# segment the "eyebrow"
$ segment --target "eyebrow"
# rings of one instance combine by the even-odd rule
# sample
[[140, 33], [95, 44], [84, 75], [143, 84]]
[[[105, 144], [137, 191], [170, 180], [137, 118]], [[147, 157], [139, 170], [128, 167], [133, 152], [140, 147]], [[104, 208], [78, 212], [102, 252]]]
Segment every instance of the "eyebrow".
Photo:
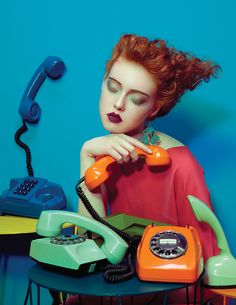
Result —
[[[136, 92], [144, 95], [150, 98], [151, 97], [147, 94], [143, 92], [136, 89], [130, 89], [129, 92]], [[111, 77], [108, 77], [108, 79], [110, 79], [116, 82], [117, 83], [121, 86], [123, 85], [117, 80]]]

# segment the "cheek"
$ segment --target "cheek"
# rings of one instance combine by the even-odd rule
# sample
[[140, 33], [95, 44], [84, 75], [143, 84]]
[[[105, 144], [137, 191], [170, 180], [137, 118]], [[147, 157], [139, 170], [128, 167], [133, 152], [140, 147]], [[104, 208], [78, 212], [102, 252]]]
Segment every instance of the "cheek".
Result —
[[142, 125], [143, 125], [146, 120], [146, 118], [147, 116], [143, 113], [132, 111], [134, 112], [128, 113], [130, 114], [126, 116], [125, 119], [126, 124], [130, 127], [128, 128], [134, 129]]
[[100, 108], [107, 108], [109, 105], [110, 104], [112, 103], [112, 97], [104, 90], [103, 90], [100, 97]]
[[136, 122], [140, 124], [141, 123], [145, 122], [147, 119], [148, 115], [146, 113], [142, 113], [136, 116]]
[[140, 106], [138, 106], [132, 105], [129, 110], [129, 116], [133, 118], [131, 119], [134, 120], [136, 122], [142, 122], [146, 121], [151, 112], [151, 107], [147, 106], [149, 107], [144, 108]]
[[106, 108], [106, 99], [104, 94], [102, 93], [100, 97], [99, 106], [100, 112], [104, 111], [102, 110]]

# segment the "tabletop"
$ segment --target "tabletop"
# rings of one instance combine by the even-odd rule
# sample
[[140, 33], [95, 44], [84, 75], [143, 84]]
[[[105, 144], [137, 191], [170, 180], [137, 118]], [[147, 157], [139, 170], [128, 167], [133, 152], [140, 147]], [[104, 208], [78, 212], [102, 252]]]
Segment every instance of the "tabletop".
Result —
[[[0, 235], [4, 235], [23, 234], [36, 233], [36, 228], [38, 219], [26, 217], [9, 215], [3, 215], [5, 216], [0, 216]], [[64, 228], [68, 228], [73, 227], [72, 225], [68, 223], [64, 223], [62, 227]]]
[[167, 291], [174, 290], [186, 287], [186, 284], [180, 283], [171, 283], [149, 282], [142, 281], [135, 277], [127, 281], [119, 283], [110, 283], [106, 282], [103, 278], [103, 273], [101, 272], [92, 273], [87, 275], [79, 276], [64, 273], [57, 271], [47, 269], [43, 267], [38, 264], [35, 264], [30, 268], [29, 273], [29, 280], [42, 287], [59, 291], [67, 293], [76, 294], [86, 295], [101, 296], [115, 296], [136, 295], [156, 293], [162, 291]]
[[210, 288], [210, 290], [217, 294], [219, 294], [226, 297], [236, 298], [236, 288], [220, 288], [218, 289]]
[[34, 233], [36, 232], [36, 228], [37, 220], [39, 219], [29, 218], [25, 217], [8, 215], [3, 215], [5, 216], [0, 216], [0, 235], [9, 234], [19, 234]]

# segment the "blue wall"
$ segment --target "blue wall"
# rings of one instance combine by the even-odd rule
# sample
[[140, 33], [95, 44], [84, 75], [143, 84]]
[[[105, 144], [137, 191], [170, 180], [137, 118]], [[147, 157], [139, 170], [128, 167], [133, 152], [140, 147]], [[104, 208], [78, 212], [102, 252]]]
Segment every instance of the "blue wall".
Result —
[[29, 132], [22, 139], [31, 146], [35, 175], [62, 184], [68, 199], [70, 210], [77, 210], [77, 196], [73, 188], [79, 177], [79, 156], [82, 143], [87, 139], [104, 133], [98, 114], [98, 103], [105, 62], [110, 55], [112, 47], [123, 33], [135, 33], [153, 38], [166, 38], [170, 45], [204, 58], [211, 58], [222, 66], [223, 72], [220, 78], [202, 86], [195, 91], [186, 94], [182, 101], [169, 116], [163, 118], [156, 122], [159, 129], [179, 139], [189, 146], [204, 168], [207, 183], [212, 194], [215, 209], [227, 235], [232, 251], [236, 256], [234, 194], [236, 175], [236, 166], [235, 157], [236, 153], [235, 126], [236, 117], [235, 96], [235, 78], [236, 64], [235, 57], [235, 18], [236, 2], [232, 0], [219, 1], [211, 0], [186, 1], [182, 0], [158, 1], [98, 1], [52, 0], [30, 1], [2, 0], [0, 7], [1, 54], [0, 95], [1, 104], [0, 119], [0, 170], [1, 174], [0, 191], [8, 188], [10, 178], [27, 175], [24, 152], [14, 142], [13, 137], [21, 122], [18, 112], [19, 103], [27, 82], [38, 65], [49, 55], [57, 55], [64, 59], [68, 70], [64, 77], [56, 82], [47, 80], [36, 98], [42, 108], [42, 118], [38, 125], [30, 128]]

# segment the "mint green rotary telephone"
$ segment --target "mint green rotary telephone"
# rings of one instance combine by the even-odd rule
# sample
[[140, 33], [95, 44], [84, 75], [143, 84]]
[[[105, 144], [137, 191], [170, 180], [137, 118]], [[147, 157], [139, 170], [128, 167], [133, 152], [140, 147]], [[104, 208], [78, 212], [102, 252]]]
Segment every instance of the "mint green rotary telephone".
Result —
[[[37, 224], [37, 233], [42, 236], [46, 236], [48, 237], [32, 240], [30, 251], [30, 256], [41, 264], [45, 264], [51, 266], [64, 268], [77, 271], [80, 273], [88, 273], [99, 270], [109, 261], [113, 264], [116, 264], [122, 261], [128, 247], [127, 243], [116, 233], [106, 226], [93, 219], [79, 215], [73, 212], [52, 210], [54, 211], [43, 211], [41, 214]], [[64, 223], [69, 223], [93, 232], [101, 236], [105, 240], [101, 247], [96, 244], [94, 240], [85, 238], [85, 237], [71, 234], [67, 235], [60, 235], [62, 227]]]

